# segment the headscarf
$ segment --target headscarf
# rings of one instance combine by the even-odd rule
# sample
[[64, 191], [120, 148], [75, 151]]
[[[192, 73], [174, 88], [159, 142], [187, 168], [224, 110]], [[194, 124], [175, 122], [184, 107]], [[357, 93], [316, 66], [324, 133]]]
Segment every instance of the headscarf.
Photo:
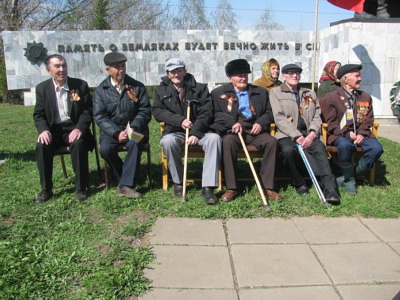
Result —
[[273, 78], [270, 70], [271, 66], [276, 65], [280, 68], [279, 63], [273, 58], [265, 62], [264, 63], [262, 67], [262, 74], [269, 79], [272, 83], [276, 84], [278, 82], [278, 78]]
[[325, 66], [323, 70], [323, 72], [319, 80], [320, 83], [324, 82], [322, 81], [330, 80], [335, 82], [339, 82], [338, 78], [334, 75], [334, 69], [337, 64], [340, 64], [340, 62], [336, 61], [329, 61]]

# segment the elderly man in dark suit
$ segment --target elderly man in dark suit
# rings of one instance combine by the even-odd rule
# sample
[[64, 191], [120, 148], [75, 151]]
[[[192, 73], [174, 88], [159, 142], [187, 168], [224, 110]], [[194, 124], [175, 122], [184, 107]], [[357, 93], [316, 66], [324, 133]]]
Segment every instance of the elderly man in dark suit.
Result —
[[75, 200], [81, 201], [87, 199], [88, 177], [88, 151], [93, 149], [95, 142], [89, 128], [91, 121], [92, 104], [91, 97], [88, 85], [85, 81], [79, 79], [68, 77], [68, 71], [67, 64], [63, 56], [55, 54], [46, 57], [44, 62], [48, 73], [50, 74], [52, 78], [41, 83], [36, 88], [36, 103], [33, 116], [35, 125], [38, 131], [37, 148], [37, 161], [39, 170], [41, 186], [42, 190], [36, 200], [38, 204], [49, 200], [53, 196], [52, 187], [53, 189], [52, 175], [54, 151], [61, 146], [69, 146], [73, 168], [76, 176], [75, 180], [76, 194]]
[[226, 74], [230, 83], [214, 89], [211, 94], [214, 108], [214, 123], [212, 127], [220, 131], [222, 135], [224, 173], [227, 190], [219, 200], [226, 201], [231, 201], [237, 196], [238, 192], [237, 180], [236, 176], [237, 170], [237, 151], [241, 148], [238, 132], [242, 133], [246, 143], [250, 145], [254, 145], [258, 149], [263, 152], [263, 156], [260, 173], [261, 181], [266, 196], [271, 200], [282, 199], [280, 195], [273, 190], [275, 166], [277, 146], [277, 140], [268, 133], [269, 126], [273, 121], [272, 110], [269, 101], [269, 96], [268, 91], [264, 88], [252, 85], [248, 83], [248, 74], [251, 73], [249, 63], [244, 59], [238, 59], [229, 62], [225, 68]]
[[[122, 197], [135, 198], [139, 198], [143, 195], [134, 189], [136, 185], [136, 177], [140, 162], [143, 142], [147, 141], [149, 135], [148, 124], [151, 118], [151, 107], [148, 95], [144, 85], [126, 74], [126, 63], [127, 59], [124, 54], [116, 52], [110, 52], [104, 58], [105, 68], [109, 75], [95, 90], [93, 104], [93, 112], [94, 120], [101, 129], [100, 140], [100, 152], [102, 156], [112, 168], [118, 179], [117, 196]], [[119, 157], [117, 149], [122, 144], [127, 150], [127, 154], [124, 161]], [[129, 131], [133, 131], [137, 135], [145, 136], [140, 141], [136, 141], [129, 139]]]

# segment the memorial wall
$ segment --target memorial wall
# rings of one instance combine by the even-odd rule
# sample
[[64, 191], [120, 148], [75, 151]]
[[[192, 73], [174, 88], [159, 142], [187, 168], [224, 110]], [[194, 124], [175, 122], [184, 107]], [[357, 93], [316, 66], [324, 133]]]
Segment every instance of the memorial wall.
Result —
[[[166, 31], [124, 31], [35, 31], [3, 32], [8, 89], [32, 89], [40, 82], [49, 78], [43, 63], [43, 57], [47, 54], [60, 54], [66, 57], [70, 76], [85, 79], [91, 87], [95, 87], [107, 76], [103, 61], [104, 55], [112, 51], [120, 51], [128, 57], [127, 73], [147, 85], [157, 85], [165, 74], [164, 63], [170, 57], [180, 57], [185, 61], [189, 72], [193, 74], [199, 82], [208, 83], [211, 89], [219, 83], [227, 82], [224, 67], [231, 59], [244, 58], [249, 61], [252, 71], [249, 78], [250, 82], [261, 76], [261, 67], [263, 62], [271, 58], [277, 59], [282, 66], [289, 63], [295, 63], [303, 68], [302, 82], [312, 82], [313, 31], [275, 31], [271, 32], [246, 30], [220, 31], [188, 30]], [[337, 60], [345, 63], [361, 63], [365, 66], [362, 72], [363, 79], [362, 89], [375, 96], [374, 107], [377, 115], [392, 116], [389, 99], [389, 92], [394, 83], [400, 80], [399, 56], [398, 37], [400, 33], [400, 23], [379, 24], [350, 22], [325, 28], [319, 32], [316, 78], [317, 82], [326, 61]], [[34, 104], [34, 95], [27, 93], [25, 97], [25, 104]]]

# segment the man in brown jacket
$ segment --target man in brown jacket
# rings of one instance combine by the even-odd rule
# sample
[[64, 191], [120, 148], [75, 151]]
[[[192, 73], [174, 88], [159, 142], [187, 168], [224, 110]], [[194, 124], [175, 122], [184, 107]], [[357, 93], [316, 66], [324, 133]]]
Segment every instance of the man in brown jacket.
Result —
[[[360, 71], [363, 66], [354, 64], [349, 64], [341, 67], [337, 72], [337, 77], [340, 79], [342, 87], [326, 95], [328, 132], [329, 130], [328, 143], [334, 145], [338, 148], [338, 159], [342, 170], [343, 176], [337, 178], [338, 185], [344, 187], [346, 192], [352, 195], [356, 194], [356, 187], [355, 176], [361, 174], [370, 169], [383, 152], [383, 147], [371, 132], [371, 127], [374, 121], [374, 116], [371, 96], [368, 94], [359, 90], [361, 81]], [[359, 161], [355, 167], [352, 160], [352, 154], [358, 146], [362, 147], [365, 155]]]
[[305, 195], [310, 192], [299, 169], [302, 160], [298, 151], [296, 143], [301, 145], [316, 176], [319, 176], [322, 187], [325, 197], [328, 202], [334, 203], [340, 201], [334, 176], [331, 171], [324, 144], [318, 139], [321, 125], [320, 112], [321, 112], [318, 100], [314, 91], [299, 86], [300, 76], [302, 69], [294, 64], [288, 64], [282, 68], [282, 75], [285, 82], [280, 86], [272, 89], [270, 93], [270, 100], [277, 129], [276, 135], [284, 161], [285, 168], [289, 171], [292, 184], [300, 195]]

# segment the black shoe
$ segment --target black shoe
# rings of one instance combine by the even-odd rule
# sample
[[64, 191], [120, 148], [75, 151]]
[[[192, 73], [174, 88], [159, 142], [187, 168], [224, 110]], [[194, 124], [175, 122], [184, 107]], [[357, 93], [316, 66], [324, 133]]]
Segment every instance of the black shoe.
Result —
[[330, 203], [339, 203], [340, 199], [340, 197], [336, 188], [334, 187], [329, 187], [331, 188], [327, 188], [324, 192], [325, 200]]
[[309, 190], [307, 186], [307, 185], [304, 184], [298, 187], [295, 187], [296, 190], [299, 195], [304, 196], [302, 195], [307, 195], [309, 194]]
[[178, 198], [182, 197], [183, 185], [181, 184], [175, 184], [174, 182], [174, 193], [175, 197], [179, 197]]
[[216, 204], [218, 202], [218, 198], [215, 195], [213, 191], [214, 191], [214, 188], [212, 187], [203, 187], [202, 190], [202, 196], [206, 203], [209, 204]]
[[78, 190], [77, 189], [75, 197], [75, 201], [83, 201], [87, 199], [87, 193], [86, 191]]
[[53, 193], [51, 192], [47, 192], [49, 191], [42, 190], [41, 192], [36, 199], [35, 203], [42, 203], [47, 201], [53, 197]]

